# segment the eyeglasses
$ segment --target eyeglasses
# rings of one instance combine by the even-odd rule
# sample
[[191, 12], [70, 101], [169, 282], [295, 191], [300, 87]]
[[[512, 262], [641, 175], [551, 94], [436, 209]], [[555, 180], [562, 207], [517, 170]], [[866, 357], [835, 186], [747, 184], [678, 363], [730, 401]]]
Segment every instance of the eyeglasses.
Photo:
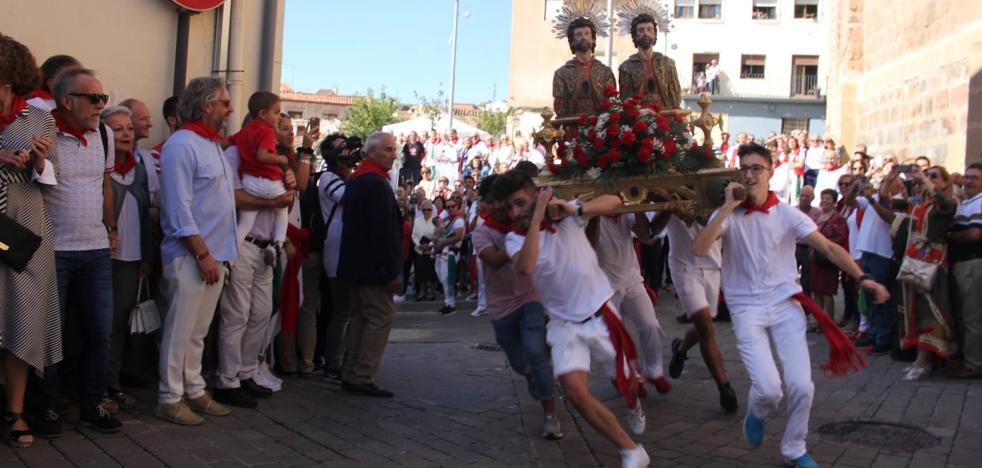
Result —
[[83, 97], [88, 98], [89, 102], [94, 105], [100, 102], [104, 104], [108, 103], [109, 97], [107, 94], [89, 93], [77, 93], [71, 92], [67, 95], [75, 97]]
[[755, 175], [760, 175], [767, 167], [760, 165], [754, 165], [746, 166], [742, 166], [737, 170], [741, 173], [745, 173], [749, 172]]
[[929, 172], [931, 173], [927, 173], [926, 176], [931, 179], [940, 179], [941, 177], [941, 175], [939, 173], [935, 172]]

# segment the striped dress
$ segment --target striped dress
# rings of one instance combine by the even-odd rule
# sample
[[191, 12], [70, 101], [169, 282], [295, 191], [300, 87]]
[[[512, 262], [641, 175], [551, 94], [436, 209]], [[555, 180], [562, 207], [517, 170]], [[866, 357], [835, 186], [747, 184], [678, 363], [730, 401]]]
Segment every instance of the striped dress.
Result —
[[[42, 187], [31, 180], [31, 169], [21, 170], [0, 163], [0, 212], [42, 237], [43, 241], [24, 271], [18, 274], [0, 261], [0, 348], [7, 350], [39, 371], [62, 359], [61, 324], [53, 240], [53, 225], [42, 196]], [[55, 140], [55, 121], [49, 112], [27, 105], [0, 134], [0, 149], [17, 150], [30, 150], [33, 135], [43, 135]], [[57, 157], [53, 146], [46, 159], [57, 172]]]

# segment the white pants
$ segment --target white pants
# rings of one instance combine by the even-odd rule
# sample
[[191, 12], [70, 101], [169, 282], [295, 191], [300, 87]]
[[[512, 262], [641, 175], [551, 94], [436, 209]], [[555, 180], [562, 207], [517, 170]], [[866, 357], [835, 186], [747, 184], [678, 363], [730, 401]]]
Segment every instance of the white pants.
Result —
[[166, 304], [160, 348], [159, 373], [159, 404], [175, 404], [185, 395], [191, 400], [204, 394], [205, 382], [201, 375], [201, 363], [204, 340], [210, 326], [220, 294], [225, 274], [224, 268], [219, 268], [219, 278], [217, 284], [207, 285], [202, 279], [194, 256], [188, 255], [176, 258], [163, 266], [163, 276], [161, 284], [161, 296]]
[[476, 254], [471, 257], [476, 261], [476, 263], [478, 294], [478, 299], [477, 310], [486, 310], [487, 308], [486, 289], [484, 275], [483, 262]]
[[653, 380], [663, 376], [663, 332], [656, 316], [655, 309], [643, 283], [639, 281], [615, 291], [608, 303], [635, 326], [639, 337], [638, 352], [642, 369], [646, 377]]
[[219, 349], [218, 362], [218, 388], [238, 388], [241, 380], [253, 378], [258, 370], [259, 356], [264, 347], [273, 307], [272, 300], [273, 267], [265, 264], [263, 250], [249, 242], [240, 243], [240, 258], [232, 263], [231, 278], [229, 284], [221, 294], [220, 319], [218, 334]]
[[[436, 256], [435, 261], [435, 270], [444, 290], [444, 302], [446, 306], [452, 307], [456, 307], [454, 284], [450, 279], [450, 257], [452, 256], [456, 259], [455, 253], [444, 253]], [[456, 268], [456, 262], [453, 262], [453, 267]]]
[[[777, 409], [782, 398], [786, 393], [788, 419], [781, 443], [781, 454], [788, 459], [796, 459], [806, 453], [806, 439], [814, 389], [811, 377], [811, 365], [806, 336], [806, 319], [799, 304], [789, 299], [771, 307], [730, 307], [732, 324], [742, 360], [752, 381], [748, 399], [748, 410], [754, 415], [762, 418]], [[782, 393], [782, 381], [775, 363], [768, 336], [774, 341], [783, 370], [784, 388]]]
[[584, 323], [578, 323], [552, 318], [548, 322], [546, 328], [546, 340], [551, 348], [551, 355], [554, 375], [558, 378], [571, 372], [580, 371], [591, 373], [591, 363], [595, 361], [599, 365], [606, 376], [614, 378], [616, 370], [616, 351], [613, 346], [605, 320], [602, 316], [592, 318]]
[[[242, 178], [242, 189], [247, 193], [256, 197], [269, 200], [277, 198], [287, 192], [282, 181], [265, 179], [244, 174]], [[239, 210], [237, 217], [237, 243], [241, 245], [244, 239], [253, 228], [258, 212], [254, 210]], [[288, 208], [272, 208], [275, 212], [275, 220], [273, 241], [282, 242], [286, 240], [288, 221]]]
[[672, 281], [680, 302], [687, 317], [691, 317], [704, 308], [708, 308], [712, 318], [717, 317], [721, 273], [719, 269], [707, 268], [687, 268], [683, 266], [672, 264], [670, 268]]

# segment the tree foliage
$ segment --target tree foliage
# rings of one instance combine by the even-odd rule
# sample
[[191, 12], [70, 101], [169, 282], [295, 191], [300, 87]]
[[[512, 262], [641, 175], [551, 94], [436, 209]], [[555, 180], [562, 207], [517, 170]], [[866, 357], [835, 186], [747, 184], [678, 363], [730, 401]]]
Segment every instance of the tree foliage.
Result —
[[490, 135], [495, 136], [502, 132], [506, 129], [508, 117], [513, 113], [513, 109], [509, 107], [506, 111], [502, 112], [498, 111], [484, 110], [479, 110], [478, 114], [477, 127], [489, 133]]
[[383, 126], [400, 121], [395, 114], [399, 107], [398, 102], [383, 91], [376, 97], [370, 88], [365, 97], [356, 99], [344, 118], [342, 122], [342, 132], [349, 136], [360, 136], [363, 140], [374, 131], [381, 130]]
[[418, 93], [414, 93], [421, 113], [428, 118], [435, 125], [446, 108], [446, 99], [442, 90], [439, 90], [435, 98], [429, 98]]

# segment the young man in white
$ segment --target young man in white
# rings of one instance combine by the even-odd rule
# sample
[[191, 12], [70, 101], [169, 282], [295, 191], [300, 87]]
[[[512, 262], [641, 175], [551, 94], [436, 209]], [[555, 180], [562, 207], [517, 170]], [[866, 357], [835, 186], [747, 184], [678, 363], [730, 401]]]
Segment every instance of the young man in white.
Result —
[[[798, 209], [779, 202], [774, 194], [768, 190], [772, 169], [771, 154], [763, 147], [753, 143], [740, 146], [738, 153], [746, 201], [740, 201], [734, 192], [744, 190], [738, 183], [727, 185], [725, 204], [717, 210], [708, 224], [693, 240], [693, 251], [698, 256], [705, 256], [718, 239], [722, 239], [722, 259], [723, 287], [741, 357], [751, 379], [747, 414], [743, 426], [744, 437], [753, 449], [762, 444], [766, 416], [777, 408], [783, 396], [781, 378], [774, 360], [768, 337], [774, 341], [783, 370], [783, 386], [788, 398], [788, 419], [780, 449], [786, 462], [798, 467], [818, 467], [806, 448], [809, 415], [814, 393], [803, 306], [821, 323], [824, 315], [802, 291], [796, 280], [797, 272], [793, 254], [796, 241], [800, 239], [825, 256], [846, 273], [860, 279], [859, 284], [883, 303], [889, 296], [887, 290], [863, 272], [846, 251], [830, 241], [817, 231], [815, 223]], [[833, 373], [845, 373], [852, 362], [837, 362], [833, 354], [832, 369]], [[832, 331], [823, 326], [832, 346], [842, 334], [832, 321]], [[851, 361], [855, 349], [851, 348], [846, 359]]]
[[719, 240], [713, 243], [706, 256], [696, 257], [692, 250], [692, 241], [704, 227], [682, 212], [663, 211], [654, 218], [653, 222], [655, 234], [666, 228], [669, 241], [669, 267], [673, 284], [684, 312], [693, 324], [683, 337], [673, 340], [670, 347], [672, 355], [669, 365], [669, 376], [677, 379], [682, 373], [687, 351], [698, 343], [703, 359], [718, 388], [720, 406], [727, 412], [735, 412], [738, 408], [737, 397], [727, 378], [722, 357], [716, 342], [713, 320], [717, 314], [720, 286], [721, 250]]
[[632, 231], [642, 240], [647, 239], [649, 229], [647, 216], [631, 214], [620, 214], [597, 217], [597, 239], [595, 248], [600, 267], [606, 275], [614, 291], [614, 295], [609, 302], [611, 306], [634, 324], [639, 336], [640, 361], [645, 379], [653, 383], [658, 393], [665, 394], [671, 391], [671, 384], [663, 377], [663, 333], [655, 313], [654, 298], [650, 296], [643, 279], [632, 239]]
[[[609, 304], [614, 292], [599, 264], [584, 230], [589, 217], [611, 213], [622, 205], [620, 199], [614, 196], [601, 196], [583, 204], [554, 199], [550, 188], [537, 193], [531, 177], [512, 171], [497, 180], [494, 187], [494, 198], [508, 202], [510, 218], [517, 229], [506, 236], [506, 251], [519, 274], [529, 274], [550, 319], [547, 328], [547, 341], [551, 346], [554, 371], [568, 399], [589, 424], [619, 448], [624, 468], [646, 467], [650, 459], [642, 447], [633, 441], [610, 410], [590, 393], [588, 379], [592, 358], [608, 368], [613, 366], [618, 386], [629, 409], [628, 418], [632, 433], [641, 434], [645, 429], [644, 413], [638, 397], [644, 390], [640, 380], [634, 346], [617, 314]], [[550, 222], [545, 221], [546, 207], [554, 213]]]

